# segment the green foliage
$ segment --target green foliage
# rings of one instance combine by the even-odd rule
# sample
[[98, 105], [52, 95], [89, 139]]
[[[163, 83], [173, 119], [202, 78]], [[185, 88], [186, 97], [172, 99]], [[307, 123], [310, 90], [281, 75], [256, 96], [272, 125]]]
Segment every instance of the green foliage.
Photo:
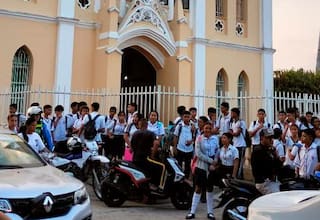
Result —
[[290, 92], [306, 93], [311, 94], [320, 94], [320, 72], [315, 73], [310, 71], [306, 71], [302, 69], [297, 69], [299, 70], [290, 69], [292, 70], [276, 71], [274, 73], [274, 85], [275, 91]]

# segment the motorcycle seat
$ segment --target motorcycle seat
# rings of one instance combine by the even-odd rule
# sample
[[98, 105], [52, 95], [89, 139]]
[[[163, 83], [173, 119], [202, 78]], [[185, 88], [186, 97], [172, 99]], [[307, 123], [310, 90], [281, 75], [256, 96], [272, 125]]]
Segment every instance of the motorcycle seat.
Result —
[[120, 160], [119, 163], [123, 166], [129, 167], [137, 170], [145, 174], [146, 175], [147, 173], [148, 172], [143, 169], [139, 167], [135, 164], [132, 162], [124, 160]]
[[251, 192], [252, 190], [255, 191], [257, 190], [254, 182], [246, 181], [245, 180], [231, 179], [230, 182], [231, 185], [234, 185], [239, 187], [243, 187], [249, 189]]

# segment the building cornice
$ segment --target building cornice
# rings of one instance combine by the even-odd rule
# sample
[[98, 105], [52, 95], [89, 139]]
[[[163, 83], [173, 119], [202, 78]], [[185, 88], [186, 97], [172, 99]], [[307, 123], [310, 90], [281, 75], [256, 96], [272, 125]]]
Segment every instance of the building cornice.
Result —
[[276, 50], [272, 48], [263, 48], [250, 46], [232, 43], [226, 42], [216, 41], [208, 39], [202, 38], [189, 38], [188, 41], [190, 43], [196, 43], [203, 44], [207, 46], [211, 46], [214, 47], [232, 49], [241, 50], [249, 52], [266, 53], [271, 53], [271, 54], [275, 53]]
[[61, 22], [73, 24], [77, 26], [91, 29], [95, 29], [99, 27], [100, 25], [99, 23], [93, 22], [80, 21], [79, 19], [63, 17], [53, 17], [42, 15], [38, 15], [30, 13], [20, 12], [15, 12], [2, 9], [0, 9], [0, 16], [13, 17], [13, 18], [22, 19], [26, 19], [38, 22], [51, 23], [59, 23]]

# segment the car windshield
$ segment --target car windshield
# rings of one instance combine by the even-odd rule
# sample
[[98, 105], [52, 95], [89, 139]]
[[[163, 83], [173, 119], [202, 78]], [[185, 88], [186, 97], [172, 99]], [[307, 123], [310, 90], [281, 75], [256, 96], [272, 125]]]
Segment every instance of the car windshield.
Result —
[[40, 158], [21, 138], [16, 135], [10, 134], [0, 134], [0, 169], [5, 169], [24, 168], [44, 166], [46, 164]]

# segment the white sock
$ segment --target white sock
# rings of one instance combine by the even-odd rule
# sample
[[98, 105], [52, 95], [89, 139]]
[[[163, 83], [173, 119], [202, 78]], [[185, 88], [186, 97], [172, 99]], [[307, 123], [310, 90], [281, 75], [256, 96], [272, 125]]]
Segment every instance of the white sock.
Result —
[[196, 210], [200, 200], [201, 194], [197, 194], [195, 191], [193, 195], [191, 210], [190, 213], [195, 214]]
[[213, 192], [206, 192], [207, 204], [207, 213], [213, 213]]

